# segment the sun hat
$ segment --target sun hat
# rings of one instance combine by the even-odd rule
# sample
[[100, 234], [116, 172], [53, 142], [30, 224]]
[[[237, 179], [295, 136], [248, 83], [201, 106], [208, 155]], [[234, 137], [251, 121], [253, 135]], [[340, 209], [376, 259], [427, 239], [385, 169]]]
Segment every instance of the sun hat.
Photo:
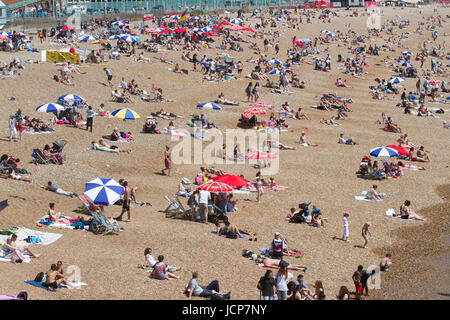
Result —
[[278, 235], [279, 237], [280, 233], [279, 232], [275, 232], [274, 235], [277, 236]]
[[182, 180], [182, 183], [189, 184], [192, 182], [187, 178], [183, 177], [185, 178], [182, 178], [181, 182]]
[[371, 226], [372, 226], [372, 223], [370, 222], [366, 222], [366, 225]]
[[343, 214], [349, 216], [351, 214], [349, 213], [351, 212], [347, 211]]

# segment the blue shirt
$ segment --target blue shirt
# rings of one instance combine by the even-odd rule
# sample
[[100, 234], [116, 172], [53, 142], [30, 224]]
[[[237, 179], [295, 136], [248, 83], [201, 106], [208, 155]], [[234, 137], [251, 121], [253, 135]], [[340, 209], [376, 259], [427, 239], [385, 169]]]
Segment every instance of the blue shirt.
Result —
[[87, 118], [92, 118], [93, 117], [95, 113], [92, 109], [88, 109], [87, 112]]
[[55, 186], [51, 185], [50, 184], [49, 189], [50, 191], [55, 192], [56, 192], [57, 188]]

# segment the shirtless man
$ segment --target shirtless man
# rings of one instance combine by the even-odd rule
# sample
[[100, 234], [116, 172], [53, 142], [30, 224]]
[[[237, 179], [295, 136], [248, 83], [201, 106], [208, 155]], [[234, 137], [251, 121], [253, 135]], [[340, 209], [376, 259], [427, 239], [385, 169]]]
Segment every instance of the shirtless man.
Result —
[[131, 194], [132, 190], [131, 189], [128, 185], [128, 182], [126, 181], [123, 182], [124, 191], [124, 195], [121, 215], [114, 219], [121, 222], [122, 218], [122, 217], [125, 212], [127, 212], [128, 218], [129, 221], [130, 219], [131, 214], [130, 210], [131, 198]]
[[17, 236], [18, 235], [14, 234], [9, 238], [8, 238], [6, 242], [2, 247], [2, 249], [7, 258], [11, 258], [11, 262], [15, 263], [18, 260], [25, 260], [24, 254], [26, 254], [30, 256], [35, 258], [39, 258], [41, 254], [35, 254], [27, 247], [23, 247], [22, 249], [18, 248], [15, 242], [17, 240]]
[[289, 270], [301, 270], [305, 272], [307, 268], [307, 267], [299, 265], [292, 265], [287, 262], [283, 260], [274, 259], [270, 258], [266, 258], [263, 260], [264, 266], [269, 267], [278, 268], [282, 266], [283, 264]]
[[381, 259], [380, 264], [380, 270], [386, 272], [390, 271], [389, 270], [389, 268], [392, 264], [390, 257], [391, 259], [391, 255], [389, 252], [385, 257]]
[[58, 285], [64, 284], [70, 287], [70, 288], [74, 288], [73, 287], [69, 282], [69, 281], [65, 279], [64, 275], [59, 272], [58, 273], [58, 268], [56, 264], [52, 264], [49, 271], [46, 272], [46, 280], [44, 284], [43, 285], [50, 291], [52, 287], [54, 291], [55, 290], [60, 286]]
[[111, 146], [106, 143], [102, 138], [100, 141], [99, 139], [99, 143], [97, 143], [94, 141], [91, 142], [92, 147], [96, 150], [101, 150], [113, 153], [117, 153], [124, 152], [130, 153], [132, 152], [131, 149], [122, 149], [118, 148], [115, 146]]

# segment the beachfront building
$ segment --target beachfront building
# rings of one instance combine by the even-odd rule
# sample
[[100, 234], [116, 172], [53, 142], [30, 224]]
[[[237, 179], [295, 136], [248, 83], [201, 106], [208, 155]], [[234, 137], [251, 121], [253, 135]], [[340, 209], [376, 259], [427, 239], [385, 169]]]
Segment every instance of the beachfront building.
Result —
[[6, 24], [7, 11], [6, 6], [1, 0], [0, 1], [0, 26], [2, 26]]

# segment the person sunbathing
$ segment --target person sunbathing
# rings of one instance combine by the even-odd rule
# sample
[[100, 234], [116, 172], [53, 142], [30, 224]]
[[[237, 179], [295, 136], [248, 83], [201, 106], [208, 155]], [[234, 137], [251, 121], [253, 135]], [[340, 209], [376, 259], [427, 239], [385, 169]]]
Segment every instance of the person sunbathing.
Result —
[[133, 152], [129, 149], [120, 149], [116, 146], [113, 146], [109, 147], [105, 146], [105, 142], [103, 140], [99, 140], [99, 144], [94, 141], [91, 142], [91, 145], [94, 150], [100, 150], [109, 152], [114, 153], [126, 152], [130, 153]]
[[295, 146], [293, 147], [285, 145], [277, 141], [273, 140], [267, 140], [266, 142], [268, 147], [271, 148], [279, 148], [281, 150], [296, 150], [296, 148]]
[[54, 289], [52, 290], [56, 290], [61, 284], [65, 284], [71, 288], [73, 287], [71, 283], [66, 279], [64, 275], [59, 272], [58, 273], [58, 268], [56, 264], [52, 264], [49, 271], [46, 272], [46, 281], [42, 284], [49, 290]]
[[222, 93], [220, 93], [218, 97], [219, 98], [214, 101], [216, 103], [227, 105], [233, 105], [238, 106], [239, 104], [239, 102], [237, 102], [225, 99], [225, 95]]
[[264, 266], [266, 267], [277, 268], [277, 269], [281, 267], [281, 266], [285, 266], [287, 269], [294, 270], [300, 270], [304, 271], [308, 268], [307, 267], [299, 265], [296, 265], [290, 264], [287, 262], [283, 260], [274, 259], [270, 258], [265, 258], [263, 261]]
[[305, 133], [306, 132], [302, 131], [299, 141], [300, 144], [306, 146], [313, 146], [315, 147], [319, 145], [309, 142], [306, 138]]
[[382, 198], [378, 192], [376, 191], [378, 187], [376, 186], [378, 185], [373, 185], [371, 189], [367, 191], [366, 196], [365, 198], [369, 200], [382, 200]]
[[299, 107], [297, 112], [295, 114], [295, 118], [300, 120], [303, 119], [309, 120], [309, 118], [305, 115], [307, 114], [301, 113], [302, 108], [300, 107]]
[[418, 158], [423, 160], [423, 162], [430, 162], [430, 159], [428, 153], [429, 151], [424, 150], [424, 146], [421, 146], [417, 151], [416, 153]]
[[62, 164], [62, 160], [63, 162], [61, 155], [57, 154], [53, 154], [52, 155], [50, 146], [48, 145], [49, 144], [45, 145], [43, 150], [42, 151], [42, 155], [44, 156], [44, 160], [51, 160], [52, 163], [57, 164]]
[[354, 145], [358, 144], [353, 140], [353, 138], [348, 139], [344, 139], [344, 134], [342, 133], [341, 132], [338, 143], [341, 144], [345, 144]]
[[411, 202], [408, 200], [407, 200], [401, 205], [400, 210], [400, 215], [402, 219], [406, 219], [422, 221], [426, 221], [426, 219], [420, 216], [410, 209]]
[[55, 203], [50, 203], [49, 206], [48, 214], [49, 216], [49, 222], [60, 223], [67, 223], [67, 220], [65, 219], [60, 219], [61, 215], [61, 213], [60, 212], [56, 212], [55, 207]]
[[112, 146], [105, 142], [105, 140], [101, 139], [99, 141], [99, 145], [103, 147], [105, 147], [112, 150], [118, 150], [118, 152], [125, 152], [130, 153], [132, 152], [131, 149], [123, 149], [119, 148], [116, 146]]
[[414, 152], [415, 148], [413, 147], [412, 146], [409, 150], [408, 157], [406, 160], [412, 161], [423, 162], [429, 162], [429, 158], [428, 160], [414, 155]]
[[221, 227], [220, 223], [217, 219], [215, 223], [216, 229], [216, 233], [220, 235], [226, 235], [230, 233], [234, 233], [240, 238], [242, 238], [242, 234], [248, 235], [252, 235], [253, 234], [248, 231], [240, 229], [235, 225], [231, 225], [229, 221], [227, 219], [225, 222], [223, 227]]
[[13, 234], [10, 238], [8, 238], [4, 244], [3, 243], [2, 249], [7, 258], [11, 259], [11, 262], [15, 263], [18, 262], [23, 262], [25, 259], [25, 254], [31, 256], [29, 257], [39, 258], [41, 254], [36, 254], [34, 253], [26, 246], [22, 248], [18, 248], [16, 242], [17, 238], [17, 234]]
[[392, 121], [391, 117], [388, 117], [388, 121], [385, 129], [388, 131], [395, 131], [400, 133], [402, 132], [400, 127], [396, 123]]
[[111, 134], [111, 140], [113, 141], [117, 141], [121, 140], [121, 136], [119, 131], [118, 128], [114, 128], [113, 132]]
[[328, 97], [325, 96], [321, 97], [321, 98], [319, 102], [318, 107], [323, 109], [326, 110], [332, 110], [332, 107], [330, 101], [326, 98]]
[[335, 86], [340, 87], [344, 87], [348, 88], [348, 85], [346, 84], [346, 80], [342, 81], [341, 78], [338, 78], [335, 84]]
[[32, 180], [27, 178], [25, 178], [12, 172], [8, 173], [0, 173], [0, 178], [7, 179], [12, 178], [10, 179], [23, 181], [27, 182], [32, 183]]

